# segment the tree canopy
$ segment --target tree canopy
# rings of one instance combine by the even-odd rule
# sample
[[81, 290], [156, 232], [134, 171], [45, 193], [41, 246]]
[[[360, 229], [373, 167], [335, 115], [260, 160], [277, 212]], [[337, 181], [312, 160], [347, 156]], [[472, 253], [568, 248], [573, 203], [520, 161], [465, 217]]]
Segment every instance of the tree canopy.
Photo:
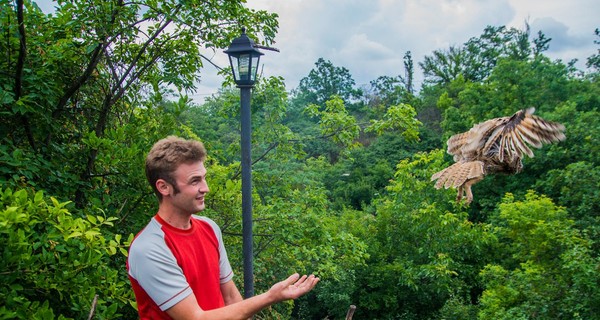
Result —
[[[254, 253], [256, 292], [264, 291], [291, 272], [315, 273], [322, 279], [315, 291], [296, 301], [273, 306], [256, 317], [260, 319], [343, 319], [350, 305], [356, 305], [355, 318], [384, 319], [598, 319], [600, 300], [600, 222], [599, 115], [600, 95], [598, 53], [589, 57], [584, 71], [544, 55], [552, 41], [543, 34], [501, 26], [490, 26], [464, 44], [434, 51], [418, 64], [427, 78], [421, 89], [413, 86], [414, 65], [410, 50], [404, 57], [404, 74], [374, 78], [368, 87], [357, 88], [349, 70], [322, 57], [289, 96], [282, 77], [260, 78], [252, 93]], [[238, 285], [242, 283], [242, 268], [239, 91], [229, 82], [200, 105], [190, 99], [209, 53], [225, 48], [244, 25], [256, 42], [269, 45], [279, 29], [276, 14], [246, 8], [245, 1], [57, 1], [54, 13], [44, 14], [32, 0], [1, 1], [0, 114], [0, 242], [0, 319], [81, 319], [93, 312], [96, 318], [137, 319], [136, 306], [125, 269], [128, 244], [155, 213], [158, 205], [142, 171], [146, 153], [155, 141], [171, 134], [204, 141], [209, 153], [206, 163], [210, 188], [204, 213], [220, 224]], [[447, 138], [489, 118], [508, 115], [532, 105], [542, 117], [565, 124], [567, 141], [535, 150], [535, 157], [524, 160], [525, 171], [513, 176], [490, 176], [474, 187], [478, 197], [470, 206], [455, 202], [453, 190], [435, 190], [429, 177], [452, 161], [444, 143]]]

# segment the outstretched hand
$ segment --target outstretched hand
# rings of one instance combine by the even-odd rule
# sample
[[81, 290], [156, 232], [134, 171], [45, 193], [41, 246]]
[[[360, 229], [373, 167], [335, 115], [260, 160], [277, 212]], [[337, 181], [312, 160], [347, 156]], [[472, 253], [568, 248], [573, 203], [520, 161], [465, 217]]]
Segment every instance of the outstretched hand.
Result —
[[312, 275], [308, 276], [304, 275], [300, 277], [300, 275], [296, 273], [287, 278], [287, 279], [275, 284], [271, 288], [268, 292], [277, 302], [291, 299], [295, 299], [307, 293], [313, 289], [320, 279]]

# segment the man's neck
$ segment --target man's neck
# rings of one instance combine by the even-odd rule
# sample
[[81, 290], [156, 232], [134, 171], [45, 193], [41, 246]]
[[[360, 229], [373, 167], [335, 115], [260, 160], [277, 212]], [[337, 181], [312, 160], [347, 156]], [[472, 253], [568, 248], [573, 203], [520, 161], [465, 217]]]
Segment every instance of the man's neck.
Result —
[[186, 230], [191, 228], [191, 214], [185, 214], [180, 212], [174, 208], [167, 206], [161, 204], [157, 214], [166, 222], [170, 225], [176, 228]]

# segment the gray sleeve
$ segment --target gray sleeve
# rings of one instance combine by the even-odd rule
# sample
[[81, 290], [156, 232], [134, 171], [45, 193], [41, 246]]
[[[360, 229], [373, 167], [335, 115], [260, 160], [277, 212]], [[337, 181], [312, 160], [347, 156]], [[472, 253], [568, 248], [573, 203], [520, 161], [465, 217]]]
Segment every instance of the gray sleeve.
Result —
[[234, 274], [227, 255], [222, 236], [222, 233], [218, 225], [214, 221], [209, 218], [205, 217], [196, 217], [208, 223], [212, 228], [218, 241], [219, 245], [219, 250], [220, 262], [219, 260], [220, 268], [220, 283], [222, 284], [232, 280]]
[[165, 244], [164, 237], [159, 233], [147, 232], [137, 237], [133, 243], [128, 257], [129, 263], [129, 275], [137, 281], [155, 303], [164, 311], [173, 306], [191, 294], [192, 290], [187, 282], [182, 270], [178, 265], [174, 256]]

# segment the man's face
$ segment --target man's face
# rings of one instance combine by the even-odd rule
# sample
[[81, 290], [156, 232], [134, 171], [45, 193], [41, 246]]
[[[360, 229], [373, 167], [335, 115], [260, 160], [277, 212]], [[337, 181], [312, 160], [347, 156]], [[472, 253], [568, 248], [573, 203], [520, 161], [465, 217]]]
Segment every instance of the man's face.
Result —
[[207, 171], [202, 161], [197, 161], [199, 162], [181, 164], [173, 174], [177, 185], [178, 193], [172, 191], [170, 195], [174, 206], [178, 208], [182, 213], [193, 214], [200, 212], [205, 208], [205, 196], [209, 191], [208, 185], [205, 178]]

